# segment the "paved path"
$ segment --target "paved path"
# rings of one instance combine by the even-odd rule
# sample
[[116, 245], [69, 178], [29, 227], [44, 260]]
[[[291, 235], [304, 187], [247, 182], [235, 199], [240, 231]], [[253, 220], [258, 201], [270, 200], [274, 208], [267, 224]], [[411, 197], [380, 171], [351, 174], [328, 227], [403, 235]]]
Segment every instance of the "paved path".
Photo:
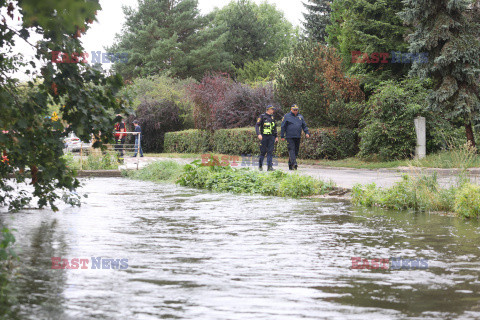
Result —
[[[455, 169], [422, 169], [424, 170], [410, 168], [384, 169], [362, 169], [340, 168], [325, 167], [312, 165], [301, 165], [298, 169], [298, 174], [307, 175], [324, 180], [333, 180], [338, 187], [350, 189], [357, 183], [364, 184], [375, 183], [381, 187], [390, 187], [396, 182], [401, 180], [402, 174], [407, 173], [410, 175], [418, 175], [423, 173], [430, 174], [437, 172], [439, 181], [441, 185], [446, 186], [456, 183], [459, 171]], [[166, 160], [173, 160], [183, 164], [189, 163], [195, 159], [171, 158], [145, 157], [139, 159], [139, 169], [155, 161]], [[480, 168], [470, 170], [470, 177], [473, 183], [480, 184]], [[125, 165], [120, 169], [136, 169], [136, 164], [137, 158], [125, 158]], [[280, 163], [275, 168], [288, 172], [288, 165], [284, 163]]]

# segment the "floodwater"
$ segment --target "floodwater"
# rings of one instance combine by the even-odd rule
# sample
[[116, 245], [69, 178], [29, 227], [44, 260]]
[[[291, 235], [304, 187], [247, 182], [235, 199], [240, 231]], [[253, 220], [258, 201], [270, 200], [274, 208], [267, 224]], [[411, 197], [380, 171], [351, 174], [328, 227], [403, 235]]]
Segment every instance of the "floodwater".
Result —
[[[163, 185], [117, 178], [87, 179], [81, 191], [89, 195], [81, 208], [63, 206], [60, 212], [54, 213], [48, 210], [31, 210], [13, 214], [1, 214], [0, 219], [9, 226], [16, 229], [16, 250], [20, 258], [18, 276], [13, 284], [15, 303], [10, 319], [286, 319], [480, 319], [480, 226], [478, 222], [443, 216], [390, 211], [357, 209], [347, 203], [305, 199], [299, 200], [268, 197], [211, 193], [167, 184]], [[393, 257], [428, 260], [428, 269], [352, 269], [352, 257], [387, 259]], [[52, 269], [52, 257], [88, 259], [87, 269]], [[124, 259], [122, 268], [92, 269], [92, 259]]]

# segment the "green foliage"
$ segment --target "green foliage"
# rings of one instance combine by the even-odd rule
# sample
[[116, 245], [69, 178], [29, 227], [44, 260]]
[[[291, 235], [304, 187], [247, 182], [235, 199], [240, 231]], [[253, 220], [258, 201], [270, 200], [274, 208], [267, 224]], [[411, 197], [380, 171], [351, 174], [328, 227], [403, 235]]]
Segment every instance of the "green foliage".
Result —
[[13, 268], [12, 264], [13, 260], [18, 259], [18, 258], [12, 247], [15, 241], [15, 238], [11, 230], [3, 226], [1, 230], [0, 253], [0, 317], [4, 317], [6, 315], [10, 313], [10, 306], [12, 305], [12, 301], [10, 295], [11, 290], [10, 279], [13, 274]]
[[410, 163], [414, 166], [422, 167], [439, 168], [459, 168], [463, 169], [472, 168], [476, 168], [480, 167], [480, 156], [477, 149], [471, 146], [467, 143], [463, 144], [465, 145], [455, 146], [449, 150], [441, 151], [437, 153], [428, 155], [424, 159], [418, 160], [414, 160]]
[[203, 130], [193, 129], [183, 131], [175, 132], [169, 132], [165, 134], [164, 147], [164, 151], [170, 153], [199, 153], [206, 152], [211, 150], [211, 145], [210, 136], [208, 132]]
[[226, 38], [224, 31], [213, 24], [207, 18], [200, 15], [197, 0], [141, 0], [136, 9], [130, 8], [125, 8], [126, 21], [123, 30], [118, 37], [118, 41], [108, 51], [119, 53], [128, 53], [129, 58], [127, 63], [116, 62], [113, 68], [127, 78], [152, 75], [165, 74], [176, 77], [201, 79], [206, 71], [231, 71], [230, 55], [223, 49]]
[[[211, 151], [222, 154], [237, 155], [255, 155], [259, 153], [259, 147], [260, 143], [258, 139], [254, 128], [239, 128], [237, 129], [225, 129], [217, 130], [211, 138], [206, 131], [195, 130], [191, 130], [169, 133], [165, 135], [165, 146], [164, 148], [166, 152], [188, 153], [199, 153]], [[310, 129], [310, 139], [302, 139], [300, 147], [300, 152], [299, 157], [302, 159], [341, 159], [353, 156], [358, 152], [358, 136], [355, 130], [343, 128], [323, 128], [321, 129]], [[275, 155], [279, 157], [288, 157], [287, 142], [280, 140], [276, 145], [276, 150]]]
[[193, 78], [183, 79], [185, 80], [169, 77], [163, 75], [159, 76], [157, 75], [148, 77], [134, 79], [130, 84], [126, 86], [121, 90], [120, 95], [131, 100], [133, 109], [136, 110], [140, 103], [146, 101], [148, 102], [161, 100], [162, 99], [171, 101], [178, 105], [180, 109], [184, 110], [184, 113], [191, 113], [192, 107], [193, 107], [188, 95], [188, 87], [196, 82]]
[[366, 92], [370, 93], [382, 81], [403, 76], [407, 74], [410, 68], [410, 64], [394, 63], [383, 64], [379, 63], [352, 63], [352, 52], [358, 51], [370, 54], [375, 53], [407, 52], [408, 45], [403, 38], [407, 30], [402, 21], [397, 15], [403, 8], [402, 0], [337, 0], [332, 3], [331, 24], [327, 28], [329, 45], [338, 49], [345, 65], [351, 74], [362, 75], [362, 86]]
[[370, 184], [365, 186], [357, 184], [352, 188], [352, 203], [369, 207], [378, 206], [398, 210], [402, 210], [411, 209], [421, 211], [454, 212], [453, 205], [456, 191], [456, 187], [445, 188], [441, 188], [438, 183], [436, 174], [430, 176], [419, 176], [413, 177], [406, 175], [403, 176], [401, 181], [396, 183], [390, 188], [379, 188], [374, 184]]
[[174, 161], [156, 161], [151, 164], [140, 170], [129, 170], [123, 171], [123, 174], [129, 178], [139, 180], [145, 181], [162, 182], [176, 182], [183, 172], [183, 166]]
[[84, 159], [77, 157], [70, 153], [67, 153], [61, 157], [66, 161], [67, 167], [75, 171], [80, 170], [114, 170], [118, 169], [119, 164], [117, 154], [109, 152], [104, 154], [98, 151], [91, 153]]
[[455, 196], [455, 200], [454, 204], [455, 212], [461, 216], [467, 218], [476, 218], [480, 217], [480, 186], [467, 183], [463, 187], [459, 189]]
[[308, 3], [303, 2], [304, 7], [307, 9], [307, 13], [303, 13], [304, 19], [305, 17], [305, 22], [303, 23], [308, 39], [318, 42], [325, 43], [328, 35], [326, 31], [327, 26], [331, 24], [331, 17], [332, 5], [334, 1], [322, 0], [310, 0], [306, 2]]
[[478, 21], [478, 10], [471, 10], [472, 1], [460, 0], [426, 0], [420, 1], [406, 0], [404, 9], [400, 15], [405, 22], [415, 27], [408, 37], [411, 53], [428, 52], [429, 63], [421, 64], [415, 64], [412, 69], [412, 74], [433, 79], [433, 90], [429, 96], [428, 105], [434, 112], [445, 114], [449, 120], [455, 121], [465, 126], [467, 139], [475, 147], [473, 127], [480, 122], [480, 97], [479, 82], [480, 70], [479, 66], [480, 54], [480, 40], [478, 36], [480, 32], [480, 25]]
[[[344, 105], [350, 102], [363, 102], [364, 96], [358, 84], [358, 80], [348, 77], [343, 70], [340, 56], [335, 49], [319, 44], [307, 42], [302, 42], [296, 46], [292, 54], [279, 62], [275, 71], [275, 84], [280, 102], [287, 111], [292, 104], [297, 104], [311, 127], [342, 126], [346, 123], [356, 122], [358, 114], [344, 112], [345, 116], [339, 117], [341, 110], [347, 111], [348, 107]], [[338, 112], [330, 112], [333, 107]], [[353, 119], [347, 118], [351, 114]]]
[[262, 59], [257, 59], [259, 60], [249, 61], [244, 64], [243, 68], [235, 68], [236, 77], [237, 81], [254, 85], [257, 83], [263, 83], [268, 81], [273, 78], [273, 73], [275, 62]]
[[259, 141], [254, 128], [240, 128], [238, 129], [223, 129], [215, 131], [213, 138], [214, 144], [213, 150], [217, 153], [223, 154], [242, 155], [251, 155], [259, 153]]
[[427, 130], [427, 152], [434, 152], [446, 147], [448, 137], [455, 129], [439, 115], [428, 111], [426, 107], [426, 101], [428, 94], [428, 89], [431, 85], [429, 81], [421, 81], [417, 79], [409, 79], [401, 82], [391, 81], [383, 82], [380, 89], [367, 102], [366, 112], [361, 124], [362, 128], [360, 132], [360, 158], [375, 159], [383, 161], [396, 160], [412, 157], [415, 151], [416, 141], [416, 136], [414, 124], [414, 118], [418, 116], [426, 116]]
[[298, 198], [318, 194], [324, 194], [331, 190], [333, 186], [322, 181], [313, 178], [309, 176], [303, 176], [296, 174], [289, 174], [284, 177], [279, 184], [277, 194], [281, 196], [287, 197]]
[[[5, 56], [0, 62], [0, 68], [5, 75], [10, 75], [20, 71], [20, 67], [34, 79], [28, 82], [30, 90], [26, 90], [11, 76], [4, 76], [0, 89], [0, 152], [10, 160], [0, 163], [0, 188], [3, 192], [0, 198], [0, 205], [9, 205], [11, 210], [16, 210], [25, 205], [34, 197], [38, 199], [38, 207], [49, 205], [56, 210], [54, 203], [59, 197], [55, 190], [62, 189], [73, 190], [79, 185], [64, 161], [59, 159], [63, 153], [64, 123], [69, 125], [66, 133], [73, 132], [82, 140], [90, 140], [94, 135], [96, 147], [113, 140], [112, 129], [114, 122], [114, 114], [125, 111], [124, 104], [116, 95], [123, 84], [121, 77], [116, 75], [106, 76], [98, 65], [92, 66], [79, 63], [53, 63], [52, 58], [52, 51], [71, 53], [84, 52], [79, 37], [82, 33], [95, 18], [95, 11], [99, 9], [99, 3], [72, 0], [39, 2], [31, 0], [8, 4], [4, 0], [0, 3], [9, 16], [0, 27], [0, 39], [5, 52], [9, 52], [12, 47], [17, 44], [17, 39], [13, 40], [15, 33], [19, 35], [18, 41], [26, 40], [31, 36], [38, 40], [33, 47], [37, 60], [43, 61], [41, 67], [31, 60], [28, 64], [21, 62], [22, 54]], [[30, 196], [25, 190], [15, 193], [11, 184], [7, 182], [7, 177], [15, 173], [15, 182], [22, 183], [31, 176], [34, 190]], [[58, 119], [50, 114], [51, 105], [61, 106]], [[23, 24], [13, 29], [9, 27], [11, 18], [16, 23], [19, 19]], [[14, 9], [21, 11], [19, 17]]]
[[198, 160], [190, 164], [185, 166], [184, 173], [177, 182], [181, 185], [205, 189], [220, 192], [244, 193], [253, 194], [260, 194], [274, 196], [279, 196], [296, 198], [326, 193], [334, 187], [332, 183], [326, 183], [308, 176], [290, 175], [280, 171], [268, 172], [260, 172], [247, 169], [233, 169], [229, 166], [222, 166], [217, 163], [210, 163], [204, 166]]
[[258, 5], [252, 1], [248, 0], [240, 0], [236, 1], [231, 1], [227, 6], [212, 13], [214, 20], [214, 24], [220, 27], [225, 34], [226, 40], [224, 45], [225, 49], [232, 57], [233, 65], [237, 68], [243, 68], [246, 62], [262, 59], [269, 61], [276, 61], [287, 54], [294, 43], [297, 32], [284, 16], [274, 5], [264, 2]]

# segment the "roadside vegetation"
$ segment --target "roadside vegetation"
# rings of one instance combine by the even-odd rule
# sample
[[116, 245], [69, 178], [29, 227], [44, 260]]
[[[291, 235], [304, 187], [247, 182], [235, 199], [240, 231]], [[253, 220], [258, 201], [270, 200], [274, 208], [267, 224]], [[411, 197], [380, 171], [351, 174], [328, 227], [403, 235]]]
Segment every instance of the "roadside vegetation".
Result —
[[321, 195], [333, 190], [335, 186], [332, 182], [326, 182], [307, 176], [303, 176], [296, 174], [288, 174], [279, 170], [272, 172], [263, 172], [247, 169], [235, 169], [229, 166], [223, 166], [218, 162], [211, 158], [209, 162], [203, 166], [199, 159], [187, 165], [181, 165], [173, 161], [158, 161], [138, 171], [129, 171], [124, 173], [128, 178], [157, 182], [175, 182], [183, 186], [205, 189], [217, 192], [230, 192], [240, 194], [260, 194], [264, 195], [297, 198], [315, 195]]
[[369, 207], [375, 206], [398, 210], [411, 210], [423, 212], [440, 212], [453, 213], [465, 218], [480, 218], [480, 186], [470, 183], [470, 180], [464, 175], [460, 175], [456, 184], [447, 188], [441, 187], [435, 174], [429, 176], [423, 175], [416, 176], [404, 175], [403, 179], [390, 188], [379, 188], [374, 183], [366, 185], [356, 184], [352, 191], [352, 201], [354, 204]]
[[119, 165], [117, 154], [114, 152], [107, 152], [104, 154], [96, 149], [86, 157], [76, 157], [71, 153], [66, 153], [63, 157], [66, 161], [66, 166], [76, 171], [81, 170], [117, 170]]

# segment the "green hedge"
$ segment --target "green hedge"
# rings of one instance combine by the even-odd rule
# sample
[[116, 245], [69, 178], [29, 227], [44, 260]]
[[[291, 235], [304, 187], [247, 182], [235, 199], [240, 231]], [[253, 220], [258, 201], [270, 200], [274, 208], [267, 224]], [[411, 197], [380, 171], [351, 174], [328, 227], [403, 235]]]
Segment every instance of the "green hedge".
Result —
[[170, 132], [165, 134], [164, 143], [164, 152], [169, 153], [199, 153], [206, 152], [212, 150], [208, 132], [203, 130], [191, 129], [186, 131]]
[[[198, 153], [211, 151], [222, 154], [239, 155], [257, 155], [259, 152], [259, 141], [256, 135], [254, 128], [242, 128], [238, 129], [222, 129], [215, 132], [211, 143], [209, 143], [208, 135], [205, 131], [195, 130], [191, 130], [167, 133], [165, 137], [165, 152], [188, 153]], [[358, 152], [358, 133], [354, 130], [343, 128], [322, 128], [320, 129], [310, 129], [310, 139], [302, 139], [300, 149], [299, 157], [303, 159], [330, 159], [334, 160], [341, 159], [353, 156]], [[286, 141], [280, 141], [276, 146], [276, 150], [275, 154], [280, 157], [288, 157], [287, 145]]]

